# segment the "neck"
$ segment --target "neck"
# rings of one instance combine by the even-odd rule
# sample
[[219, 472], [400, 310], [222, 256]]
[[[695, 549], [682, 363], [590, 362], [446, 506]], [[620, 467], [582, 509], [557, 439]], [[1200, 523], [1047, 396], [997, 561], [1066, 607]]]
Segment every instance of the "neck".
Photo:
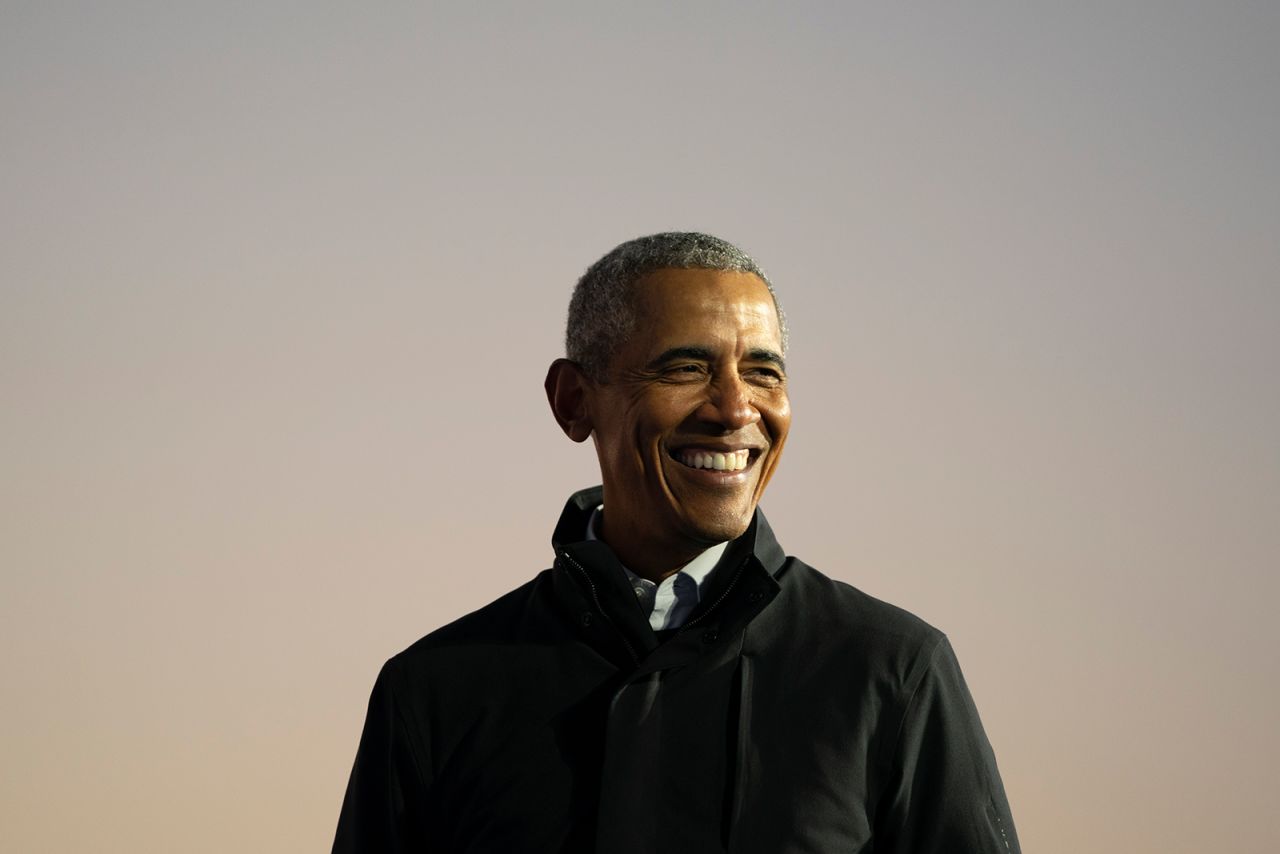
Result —
[[638, 576], [657, 583], [674, 574], [707, 549], [714, 545], [686, 541], [670, 542], [659, 542], [638, 537], [635, 531], [626, 527], [625, 523], [610, 525], [610, 518], [606, 512], [599, 535], [601, 540], [606, 543], [625, 566]]

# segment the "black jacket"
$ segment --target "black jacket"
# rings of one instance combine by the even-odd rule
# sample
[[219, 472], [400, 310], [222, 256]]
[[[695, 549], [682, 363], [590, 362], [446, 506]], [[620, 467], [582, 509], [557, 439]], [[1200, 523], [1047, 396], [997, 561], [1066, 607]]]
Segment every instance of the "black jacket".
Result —
[[824, 576], [781, 550], [762, 514], [726, 551], [690, 621], [662, 637], [651, 630], [614, 555], [603, 542], [582, 542], [587, 517], [600, 500], [599, 488], [572, 496], [554, 536], [555, 565], [515, 591], [422, 639], [387, 662], [377, 680], [338, 826], [334, 854], [397, 852], [735, 852], [1015, 853], [1020, 851], [996, 763], [946, 636], [910, 614]]

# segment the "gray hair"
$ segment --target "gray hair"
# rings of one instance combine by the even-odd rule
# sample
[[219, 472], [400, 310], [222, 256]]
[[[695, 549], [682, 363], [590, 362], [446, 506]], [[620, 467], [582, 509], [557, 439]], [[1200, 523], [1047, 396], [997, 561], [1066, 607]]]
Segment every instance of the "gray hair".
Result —
[[566, 356], [578, 363], [586, 374], [597, 381], [603, 380], [612, 357], [634, 329], [635, 315], [632, 293], [635, 282], [647, 274], [663, 269], [698, 269], [750, 273], [760, 278], [772, 296], [777, 313], [784, 355], [788, 344], [788, 331], [783, 311], [768, 277], [751, 257], [731, 243], [711, 235], [695, 232], [667, 232], [642, 237], [620, 244], [588, 268], [576, 284], [569, 307], [566, 335]]

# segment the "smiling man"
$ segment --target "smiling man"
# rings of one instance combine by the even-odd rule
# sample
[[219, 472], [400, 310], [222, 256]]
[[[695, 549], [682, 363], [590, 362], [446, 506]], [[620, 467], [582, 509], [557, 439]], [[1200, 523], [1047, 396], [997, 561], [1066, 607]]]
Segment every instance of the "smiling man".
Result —
[[604, 485], [572, 495], [554, 533], [555, 565], [500, 600], [427, 636], [386, 663], [377, 681], [339, 823], [334, 852], [760, 852], [1018, 852], [1018, 844], [995, 761], [946, 636], [906, 612], [828, 578], [782, 550], [757, 506], [781, 456], [791, 421], [785, 362], [787, 329], [770, 284], [753, 260], [731, 244], [702, 233], [665, 233], [623, 243], [587, 270], [574, 291], [569, 310], [566, 357], [551, 364], [545, 386], [554, 417], [570, 440], [594, 443]]

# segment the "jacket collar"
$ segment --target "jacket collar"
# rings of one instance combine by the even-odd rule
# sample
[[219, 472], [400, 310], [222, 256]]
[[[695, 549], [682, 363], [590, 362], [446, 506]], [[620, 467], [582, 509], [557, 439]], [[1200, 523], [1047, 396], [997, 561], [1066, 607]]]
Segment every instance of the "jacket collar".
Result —
[[[603, 501], [603, 486], [595, 486], [573, 493], [566, 503], [552, 537], [552, 545], [557, 555], [578, 550], [577, 544], [585, 542], [588, 521], [592, 513]], [[761, 510], [757, 507], [747, 531], [731, 543], [729, 552], [739, 555], [753, 554], [762, 567], [772, 576], [776, 576], [785, 563], [786, 556]]]
[[778, 595], [788, 560], [758, 508], [747, 531], [729, 544], [704, 590], [702, 600], [682, 627], [665, 642], [652, 631], [618, 559], [605, 542], [584, 540], [589, 515], [602, 501], [602, 488], [596, 487], [576, 492], [567, 502], [552, 540], [557, 556], [552, 578], [552, 592], [564, 615], [576, 623], [585, 640], [602, 655], [633, 675], [684, 665], [707, 653], [740, 642], [742, 630]]

